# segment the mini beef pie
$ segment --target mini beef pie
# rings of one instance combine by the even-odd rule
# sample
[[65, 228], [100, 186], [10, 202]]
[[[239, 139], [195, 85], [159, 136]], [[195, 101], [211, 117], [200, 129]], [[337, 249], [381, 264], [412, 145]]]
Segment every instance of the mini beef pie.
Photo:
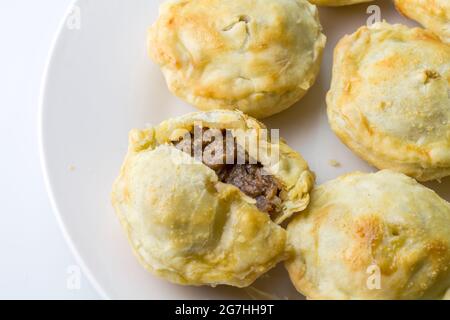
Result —
[[113, 187], [113, 204], [124, 227], [137, 257], [146, 268], [157, 275], [175, 283], [187, 285], [216, 285], [223, 284], [241, 287], [248, 286], [258, 277], [286, 258], [286, 232], [278, 224], [296, 212], [304, 210], [309, 202], [309, 192], [314, 182], [314, 176], [301, 156], [282, 141], [276, 144], [265, 133], [265, 128], [261, 123], [238, 112], [224, 110], [192, 114], [167, 121], [154, 128], [131, 131], [129, 151], [119, 177]]
[[443, 41], [450, 43], [450, 0], [394, 0], [395, 4], [398, 10], [404, 15], [419, 22], [425, 27], [431, 30], [441, 37]]
[[288, 243], [295, 248], [295, 257], [287, 261], [286, 265], [292, 280], [297, 289], [311, 299], [450, 299], [450, 204], [433, 192], [405, 175], [386, 170], [373, 174], [356, 173], [344, 176], [320, 186], [312, 192], [311, 203], [307, 210], [295, 218], [288, 226]]
[[361, 157], [380, 169], [391, 169], [404, 173], [421, 181], [437, 179], [450, 175], [450, 47], [439, 40], [432, 32], [417, 28], [411, 29], [405, 26], [378, 23], [371, 27], [363, 27], [353, 34], [345, 37], [340, 41], [335, 50], [332, 85], [327, 97], [329, 122], [332, 128], [342, 141]]
[[319, 70], [322, 53], [326, 40], [319, 21], [317, 8], [305, 0], [177, 0], [165, 2], [161, 7], [159, 19], [149, 30], [149, 52], [153, 60], [161, 66], [170, 90], [176, 95], [202, 110], [221, 109], [238, 109], [254, 117], [263, 118], [280, 112], [289, 107], [302, 98], [314, 82]]
[[356, 4], [370, 2], [374, 0], [308, 0], [312, 3], [321, 6], [338, 6], [351, 5]]

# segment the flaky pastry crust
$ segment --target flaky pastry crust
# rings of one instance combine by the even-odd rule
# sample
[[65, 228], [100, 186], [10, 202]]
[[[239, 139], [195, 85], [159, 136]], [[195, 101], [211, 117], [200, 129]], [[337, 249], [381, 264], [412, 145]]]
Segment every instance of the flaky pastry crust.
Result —
[[450, 204], [441, 198], [436, 193], [403, 174], [385, 170], [375, 174], [353, 173], [329, 182], [313, 190], [311, 203], [307, 210], [293, 220], [288, 227], [288, 243], [294, 247], [295, 256], [285, 263], [293, 283], [299, 291], [311, 299], [450, 299]]
[[161, 5], [159, 19], [150, 29], [148, 39], [149, 54], [154, 61], [160, 65], [170, 90], [179, 97], [202, 110], [223, 109], [240, 110], [256, 118], [264, 118], [282, 111], [289, 107], [302, 98], [314, 82], [319, 71], [322, 54], [326, 40], [319, 21], [317, 8], [305, 0], [171, 0]]
[[450, 175], [450, 46], [443, 43], [432, 32], [417, 28], [411, 29], [405, 26], [378, 23], [371, 27], [362, 27], [356, 33], [344, 37], [338, 44], [335, 50], [332, 83], [327, 99], [329, 121], [333, 130], [346, 145], [361, 157], [379, 169], [390, 169], [404, 173], [421, 181], [434, 180]]
[[450, 1], [446, 0], [394, 0], [395, 5], [399, 12], [400, 12], [405, 16], [418, 22], [428, 29], [438, 34], [445, 43], [450, 43]]

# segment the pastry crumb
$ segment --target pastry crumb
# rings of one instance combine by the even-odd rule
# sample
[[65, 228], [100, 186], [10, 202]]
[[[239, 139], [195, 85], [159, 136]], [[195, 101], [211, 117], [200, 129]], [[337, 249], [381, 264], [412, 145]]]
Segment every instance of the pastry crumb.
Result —
[[342, 166], [340, 162], [336, 160], [330, 160], [329, 163], [332, 167], [338, 168]]

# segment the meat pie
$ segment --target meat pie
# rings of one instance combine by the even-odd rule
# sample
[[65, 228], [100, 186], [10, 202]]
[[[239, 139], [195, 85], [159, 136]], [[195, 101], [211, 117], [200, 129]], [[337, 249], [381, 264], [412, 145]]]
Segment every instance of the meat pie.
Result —
[[[127, 233], [130, 243], [143, 266], [156, 275], [175, 283], [187, 285], [216, 285], [223, 284], [241, 287], [249, 286], [261, 275], [288, 257], [286, 231], [278, 225], [292, 215], [305, 209], [309, 202], [309, 193], [313, 186], [314, 176], [301, 156], [282, 141], [278, 142], [268, 138], [263, 139], [266, 128], [262, 123], [239, 112], [223, 110], [190, 114], [179, 118], [166, 121], [156, 127], [144, 130], [133, 130], [130, 135], [130, 147], [120, 174], [114, 185], [112, 198], [115, 209]], [[250, 137], [249, 131], [255, 135], [257, 143], [256, 148], [241, 138]]]

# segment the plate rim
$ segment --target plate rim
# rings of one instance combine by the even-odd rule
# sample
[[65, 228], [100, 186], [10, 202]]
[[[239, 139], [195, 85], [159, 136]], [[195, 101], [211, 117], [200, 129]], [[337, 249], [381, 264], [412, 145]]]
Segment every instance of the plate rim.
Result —
[[71, 13], [72, 9], [81, 0], [71, 0], [63, 16], [60, 21], [52, 40], [49, 49], [44, 67], [44, 71], [41, 80], [41, 86], [39, 92], [38, 109], [38, 113], [37, 117], [38, 121], [37, 127], [38, 147], [41, 170], [47, 195], [50, 202], [51, 210], [57, 222], [58, 226], [69, 249], [76, 262], [80, 267], [83, 274], [103, 300], [112, 300], [103, 287], [97, 280], [81, 255], [72, 237], [68, 231], [55, 197], [52, 184], [49, 177], [49, 170], [46, 149], [46, 143], [44, 140], [44, 115], [46, 108], [46, 94], [48, 90], [48, 81], [50, 70], [56, 54], [56, 49], [61, 39], [66, 23], [68, 17]]

